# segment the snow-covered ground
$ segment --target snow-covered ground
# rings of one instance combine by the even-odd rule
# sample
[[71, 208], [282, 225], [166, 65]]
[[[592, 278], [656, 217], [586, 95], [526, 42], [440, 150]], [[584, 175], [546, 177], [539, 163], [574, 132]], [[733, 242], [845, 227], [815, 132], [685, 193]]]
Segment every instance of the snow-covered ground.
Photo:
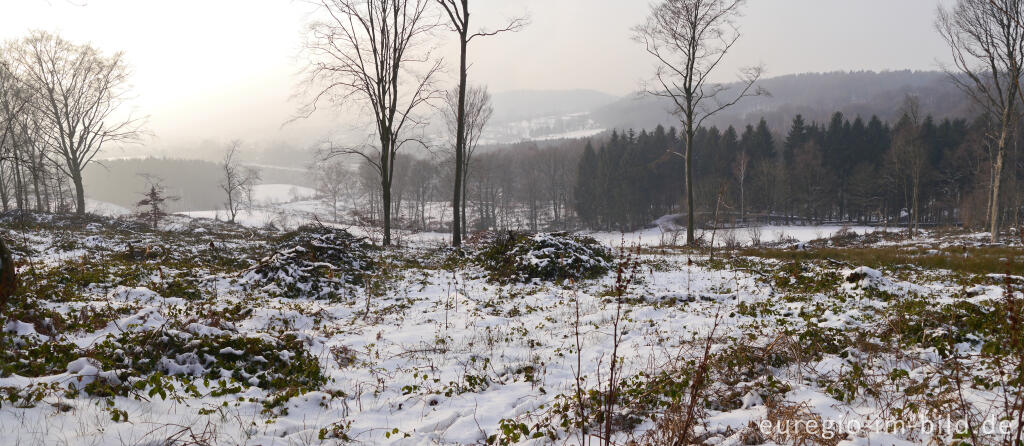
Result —
[[[172, 254], [188, 260], [187, 264], [169, 263], [137, 280], [114, 264], [125, 240], [92, 224], [73, 237], [84, 241], [65, 248], [59, 232], [37, 232], [28, 237], [31, 249], [50, 258], [47, 269], [100, 260], [91, 271], [110, 269], [114, 278], [76, 289], [79, 295], [41, 296], [35, 302], [78, 327], [54, 329], [13, 317], [2, 326], [9, 342], [79, 346], [57, 372], [38, 375], [2, 374], [0, 388], [40, 396], [33, 403], [0, 403], [0, 426], [5, 444], [157, 444], [169, 438], [219, 444], [286, 445], [343, 443], [345, 438], [360, 444], [581, 444], [581, 431], [568, 428], [575, 417], [573, 406], [578, 380], [583, 391], [603, 392], [612, 350], [616, 352], [625, 399], [615, 409], [637, 423], [615, 428], [615, 444], [650, 441], [658, 421], [643, 410], [665, 410], [630, 398], [675, 382], [658, 381], [663, 372], [679, 381], [700, 357], [703, 343], [712, 335], [715, 357], [731, 358], [713, 373], [695, 433], [707, 445], [740, 444], [752, 423], [779, 422], [778, 407], [796, 407], [796, 419], [834, 420], [845, 432], [839, 445], [916, 444], [932, 439], [920, 429], [899, 433], [871, 429], [868, 422], [892, 418], [891, 399], [918, 404], [926, 399], [901, 393], [916, 382], [946, 393], [933, 376], [945, 370], [933, 346], [908, 348], [902, 356], [864, 356], [863, 347], [830, 348], [831, 343], [874, 343], [888, 347], [885, 337], [897, 300], [927, 300], [935, 305], [989, 305], [1001, 298], [1000, 277], [970, 287], [941, 278], [905, 280], [872, 268], [818, 267], [772, 277], [785, 264], [757, 260], [733, 267], [702, 263], [697, 255], [644, 255], [622, 309], [607, 293], [616, 286], [614, 272], [592, 281], [560, 285], [546, 282], [497, 284], [477, 267], [419, 268], [395, 259], [381, 293], [355, 287], [351, 296], [334, 300], [281, 297], [273, 287], [251, 282], [242, 266], [212, 270], [204, 262], [215, 248], [242, 262], [257, 262], [261, 234], [185, 222], [178, 225], [189, 237], [154, 234], [145, 243], [174, 243]], [[226, 336], [268, 340], [296, 339], [301, 343], [280, 353], [286, 362], [306, 351], [328, 379], [323, 385], [295, 394], [258, 387], [256, 378], [229, 386], [211, 381], [137, 381], [149, 375], [127, 375], [138, 394], [91, 396], [79, 390], [91, 383], [120, 383], [126, 375], [90, 355], [92, 348], [127, 331], [137, 340], [157, 334], [208, 343]], [[201, 370], [214, 359], [157, 356], [137, 359], [160, 361], [169, 375]], [[964, 397], [983, 413], [996, 413], [995, 391], [971, 388]], [[865, 366], [884, 375], [877, 383], [847, 382], [848, 376]], [[435, 252], [425, 248], [393, 254], [429, 264]], [[979, 345], [959, 345], [966, 361], [982, 361]], [[243, 351], [214, 344], [212, 353], [241, 360]], [[779, 228], [794, 237], [817, 235], [817, 231]], [[198, 277], [193, 286], [172, 285], [182, 277]], [[779, 437], [764, 437], [757, 444], [787, 444]], [[75, 272], [60, 279], [60, 284], [81, 280]], [[124, 264], [133, 269], [165, 260]], [[616, 329], [616, 314], [626, 314]]]
[[[316, 190], [310, 188], [289, 184], [263, 184], [253, 187], [253, 207], [249, 209], [242, 209], [234, 221], [245, 226], [258, 228], [273, 224], [279, 227], [288, 228], [296, 227], [316, 220], [318, 215], [327, 215], [328, 211], [322, 202], [315, 199], [318, 194]], [[179, 212], [178, 214], [196, 218], [201, 218], [226, 221], [229, 217], [227, 211], [223, 209], [216, 210], [202, 210]]]
[[[612, 351], [617, 353], [622, 398], [616, 405], [615, 444], [651, 441], [665, 407], [651, 401], [688, 394], [687, 376], [703, 356], [704, 342], [710, 335], [715, 359], [694, 432], [703, 444], [794, 444], [797, 438], [765, 434], [755, 438], [748, 427], [791, 420], [832, 420], [842, 436], [827, 445], [924, 444], [933, 438], [916, 424], [901, 432], [872, 428], [871, 422], [917, 417], [892, 412], [894, 401], [906, 408], [944, 401], [954, 392], [943, 374], [960, 369], [988, 377], [978, 333], [966, 327], [958, 348], [964, 365], [952, 370], [935, 345], [909, 334], [946, 312], [959, 318], [984, 317], [969, 308], [989, 308], [1004, 296], [1003, 277], [961, 277], [953, 282], [941, 271], [911, 275], [827, 263], [795, 265], [768, 259], [743, 259], [734, 265], [709, 263], [698, 254], [667, 253], [641, 256], [635, 282], [626, 288], [621, 308], [609, 294], [617, 285], [614, 271], [597, 280], [560, 285], [543, 282], [503, 285], [489, 281], [487, 273], [474, 266], [438, 267], [437, 250], [411, 247], [380, 259], [388, 273], [377, 291], [356, 287], [350, 295], [336, 299], [281, 296], [279, 288], [251, 282], [245, 265], [258, 261], [270, 234], [183, 220], [174, 234], [119, 234], [94, 223], [70, 235], [67, 230], [26, 232], [24, 239], [43, 271], [41, 280], [29, 283], [35, 305], [61, 316], [66, 328], [55, 329], [18, 311], [2, 325], [7, 352], [42, 343], [79, 348], [64, 356], [42, 351], [24, 357], [68, 362], [55, 371], [17, 366], [23, 373], [0, 373], [0, 390], [37, 400], [0, 403], [0, 428], [4, 444], [160, 444], [168, 438], [211, 444], [291, 445], [296, 444], [471, 444], [581, 444], [581, 431], [574, 428], [577, 383], [584, 392], [605, 392]], [[224, 336], [279, 342], [298, 340], [280, 353], [283, 363], [264, 354], [245, 364], [260, 364], [273, 359], [279, 368], [300, 357], [312, 358], [327, 380], [296, 394], [259, 386], [255, 375], [247, 381], [181, 380], [182, 374], [199, 373], [212, 362], [250, 361], [238, 347], [223, 347]], [[105, 339], [160, 339], [160, 335], [192, 340], [194, 345], [213, 343], [208, 355], [140, 356], [134, 361], [158, 361], [173, 380], [124, 373], [98, 354]], [[998, 387], [972, 386], [959, 390], [983, 418], [999, 416]], [[169, 254], [124, 261], [127, 239], [138, 246], [171, 246]], [[86, 384], [125, 381], [139, 391], [108, 396]], [[939, 406], [921, 415], [935, 421], [952, 411]], [[602, 409], [590, 404], [584, 410], [591, 421]], [[794, 238], [817, 234], [793, 229]], [[50, 280], [64, 288], [47, 288]], [[928, 392], [910, 393], [920, 385]]]

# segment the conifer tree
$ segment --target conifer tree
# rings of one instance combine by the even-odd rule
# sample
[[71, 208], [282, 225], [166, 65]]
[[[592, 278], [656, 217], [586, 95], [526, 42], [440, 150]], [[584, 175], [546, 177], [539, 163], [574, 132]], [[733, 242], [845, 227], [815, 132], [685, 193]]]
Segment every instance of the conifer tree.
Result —
[[138, 219], [150, 224], [153, 230], [158, 229], [158, 223], [168, 216], [164, 207], [164, 203], [168, 201], [175, 201], [179, 198], [166, 195], [165, 188], [157, 179], [149, 181], [150, 190], [142, 195], [144, 198], [135, 205], [140, 208], [149, 207], [137, 214]]

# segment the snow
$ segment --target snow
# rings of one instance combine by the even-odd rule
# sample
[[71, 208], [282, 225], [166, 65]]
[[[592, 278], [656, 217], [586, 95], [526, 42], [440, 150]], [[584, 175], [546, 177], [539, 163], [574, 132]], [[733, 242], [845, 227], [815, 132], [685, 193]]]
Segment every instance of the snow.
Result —
[[67, 366], [67, 374], [74, 378], [74, 385], [77, 389], [83, 387], [99, 379], [101, 379], [112, 384], [120, 384], [120, 380], [114, 372], [101, 370], [99, 361], [92, 358], [80, 358], [70, 362]]
[[[235, 217], [235, 222], [241, 225], [254, 228], [259, 228], [274, 224], [284, 228], [291, 228], [296, 227], [311, 221], [312, 219], [296, 218], [291, 214], [266, 210], [255, 209], [253, 210], [243, 210]], [[228, 213], [223, 210], [214, 210], [210, 211], [192, 211], [178, 213], [195, 219], [209, 219], [223, 221], [228, 221]], [[282, 221], [289, 224], [280, 224]]]
[[575, 139], [592, 137], [601, 134], [607, 130], [603, 128], [595, 128], [593, 129], [585, 129], [553, 134], [532, 138], [532, 140], [541, 141], [545, 141], [563, 139]]
[[261, 184], [253, 187], [253, 200], [260, 204], [272, 204], [287, 203], [310, 199], [317, 196], [317, 191], [311, 188], [287, 184]]
[[86, 198], [86, 211], [98, 215], [112, 217], [117, 217], [131, 215], [133, 211], [125, 207], [107, 202]]
[[749, 409], [756, 406], [762, 406], [764, 403], [762, 397], [757, 393], [753, 391], [750, 391], [742, 397], [741, 401], [742, 403], [741, 409]]
[[[250, 227], [259, 228], [272, 224], [284, 228], [293, 228], [317, 220], [316, 215], [324, 215], [326, 211], [323, 204], [317, 200], [311, 200], [318, 195], [316, 190], [306, 187], [288, 184], [262, 184], [253, 187], [253, 209], [242, 209], [235, 218], [236, 223]], [[219, 220], [224, 221], [228, 220], [228, 212], [222, 208], [217, 210], [200, 210], [181, 212], [177, 214], [195, 218]]]

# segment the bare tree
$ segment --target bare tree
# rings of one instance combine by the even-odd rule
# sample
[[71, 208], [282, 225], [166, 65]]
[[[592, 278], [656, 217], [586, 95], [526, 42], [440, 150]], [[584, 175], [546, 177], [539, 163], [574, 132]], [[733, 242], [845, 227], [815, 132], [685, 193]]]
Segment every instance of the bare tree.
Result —
[[648, 94], [672, 99], [684, 133], [684, 153], [680, 154], [685, 160], [686, 197], [688, 218], [687, 243], [694, 244], [695, 219], [692, 161], [694, 134], [706, 119], [735, 104], [745, 97], [767, 93], [754, 85], [761, 77], [764, 68], [757, 66], [741, 70], [739, 86], [734, 89], [711, 82], [710, 78], [741, 35], [735, 21], [745, 0], [664, 0], [653, 6], [648, 20], [634, 29], [635, 40], [644, 45], [647, 52], [658, 60], [659, 64], [655, 77], [657, 84], [656, 89], [647, 89]]
[[31, 102], [49, 131], [44, 133], [62, 163], [57, 166], [73, 181], [76, 195], [76, 213], [85, 213], [85, 196], [82, 173], [104, 146], [113, 143], [137, 142], [142, 135], [142, 121], [121, 110], [126, 97], [130, 74], [121, 52], [106, 56], [88, 44], [75, 44], [55, 35], [40, 31], [33, 31], [29, 36], [11, 45], [9, 51], [13, 57], [16, 73], [34, 98]]
[[238, 159], [238, 152], [241, 147], [241, 142], [236, 140], [231, 142], [230, 146], [220, 164], [223, 176], [219, 185], [226, 197], [226, 208], [229, 223], [235, 223], [238, 214], [243, 210], [252, 206], [252, 191], [254, 187], [261, 179], [258, 169], [242, 166]]
[[733, 166], [733, 172], [739, 185], [740, 199], [740, 215], [741, 221], [745, 221], [745, 184], [748, 174], [748, 170], [750, 158], [748, 154], [744, 150], [739, 152]]
[[[26, 137], [22, 132], [23, 128], [21, 124], [32, 114], [28, 112], [32, 104], [31, 97], [24, 85], [12, 69], [12, 63], [4, 59], [0, 63], [0, 174], [5, 177], [0, 179], [0, 194], [5, 211], [13, 191], [17, 209], [24, 209], [24, 192], [21, 174], [23, 157], [19, 149], [24, 144]], [[14, 182], [12, 191], [7, 186], [4, 166], [10, 172]]]
[[[461, 234], [465, 235], [468, 229], [466, 211], [469, 173], [473, 155], [477, 148], [484, 129], [491, 118], [494, 110], [491, 101], [491, 96], [486, 87], [469, 87], [463, 98], [460, 87], [450, 90], [446, 93], [443, 113], [450, 134], [455, 140], [453, 147], [456, 166], [455, 174], [462, 177], [456, 179], [461, 185], [461, 189], [455, 198], [461, 200], [460, 209], [456, 217], [461, 219]], [[460, 106], [460, 96], [464, 109], [462, 113], [464, 117], [461, 133], [464, 139], [463, 143], [464, 149], [461, 168], [459, 165], [458, 145]]]
[[353, 183], [350, 179], [354, 174], [340, 161], [332, 161], [325, 163], [320, 163], [316, 166], [317, 184], [318, 193], [321, 194], [321, 200], [331, 208], [332, 214], [332, 221], [336, 222], [340, 221], [339, 216], [339, 204], [344, 198], [350, 184]]
[[1020, 117], [1019, 104], [1022, 95], [1020, 83], [1024, 61], [1024, 28], [1021, 24], [1024, 17], [1024, 4], [1019, 0], [960, 0], [950, 9], [939, 7], [936, 27], [950, 47], [955, 69], [947, 69], [953, 82], [971, 98], [997, 126], [996, 131], [991, 137], [994, 142], [990, 191], [990, 209], [989, 220], [992, 242], [998, 241], [1000, 224], [1000, 188], [1007, 148], [1014, 128]]
[[466, 151], [468, 138], [467, 129], [468, 112], [467, 108], [468, 68], [467, 60], [469, 43], [475, 38], [492, 36], [505, 32], [522, 30], [529, 21], [525, 18], [519, 17], [511, 19], [503, 28], [491, 31], [483, 30], [474, 33], [470, 31], [470, 21], [469, 0], [436, 0], [443, 9], [449, 19], [449, 24], [452, 30], [458, 34], [460, 49], [460, 61], [459, 78], [455, 118], [456, 122], [455, 165], [455, 173], [454, 177], [452, 241], [454, 247], [461, 246], [462, 232], [465, 226], [465, 219], [464, 215], [465, 203], [464, 195], [466, 191], [464, 183], [465, 177], [463, 170], [466, 166]]
[[[318, 0], [317, 4], [324, 18], [311, 24], [306, 49], [309, 60], [305, 83], [312, 93], [312, 100], [300, 113], [300, 117], [309, 117], [323, 100], [333, 100], [336, 104], [360, 103], [372, 112], [374, 130], [379, 146], [330, 147], [330, 156], [357, 155], [366, 160], [379, 174], [383, 216], [383, 245], [391, 245], [391, 194], [395, 159], [400, 149], [408, 143], [423, 143], [407, 134], [423, 123], [414, 115], [418, 108], [436, 98], [437, 92], [432, 81], [441, 68], [441, 61], [432, 59], [429, 49], [422, 48], [425, 39], [438, 24], [428, 13], [429, 0]], [[417, 73], [418, 66], [426, 67]]]

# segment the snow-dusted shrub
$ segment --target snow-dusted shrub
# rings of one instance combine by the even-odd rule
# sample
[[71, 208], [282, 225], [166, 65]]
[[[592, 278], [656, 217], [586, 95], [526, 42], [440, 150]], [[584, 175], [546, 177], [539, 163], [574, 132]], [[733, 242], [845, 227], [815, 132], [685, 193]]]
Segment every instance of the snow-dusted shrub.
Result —
[[268, 336], [250, 337], [206, 327], [197, 327], [188, 331], [162, 330], [135, 333], [126, 332], [117, 337], [110, 337], [95, 347], [93, 356], [101, 361], [104, 369], [115, 370], [125, 382], [129, 377], [144, 377], [158, 372], [165, 375], [204, 378], [214, 381], [229, 377], [245, 386], [252, 386], [270, 390], [293, 388], [315, 389], [325, 382], [318, 360], [308, 353], [302, 341], [292, 334], [286, 334], [277, 340]]
[[891, 287], [892, 282], [888, 279], [879, 271], [868, 267], [862, 266], [846, 272], [844, 272], [844, 281], [848, 283], [850, 288], [861, 288], [865, 289], [872, 288], [884, 288]]
[[[24, 323], [12, 321], [6, 324], [0, 332], [0, 378], [4, 378], [14, 375], [29, 377], [39, 377], [63, 372], [69, 362], [79, 357], [78, 347], [72, 343], [52, 341], [44, 337], [34, 336], [19, 336], [17, 326]], [[31, 328], [32, 333], [36, 332]]]
[[272, 245], [273, 253], [262, 260], [245, 275], [247, 279], [262, 286], [276, 285], [285, 296], [295, 298], [333, 298], [343, 293], [352, 285], [361, 285], [374, 266], [370, 255], [373, 247], [360, 238], [345, 230], [316, 225], [302, 226], [295, 231], [284, 236]]
[[593, 238], [565, 232], [529, 234], [519, 232], [509, 231], [495, 234], [488, 240], [484, 242], [474, 257], [475, 261], [489, 273], [492, 280], [499, 282], [526, 282], [534, 279], [557, 282], [568, 280], [581, 280], [601, 277], [611, 269], [613, 257], [611, 250], [601, 244]]

